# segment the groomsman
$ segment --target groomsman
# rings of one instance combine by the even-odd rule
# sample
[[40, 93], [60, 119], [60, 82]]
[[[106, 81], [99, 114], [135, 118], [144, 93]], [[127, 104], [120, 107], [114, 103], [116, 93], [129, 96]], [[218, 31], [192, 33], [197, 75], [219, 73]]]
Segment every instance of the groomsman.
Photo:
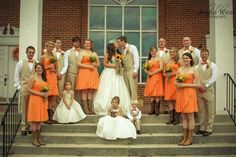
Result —
[[199, 113], [200, 129], [195, 133], [199, 135], [201, 134], [204, 136], [209, 136], [213, 131], [213, 125], [215, 114], [215, 106], [214, 99], [215, 94], [213, 85], [216, 81], [217, 77], [217, 68], [216, 64], [208, 60], [209, 55], [209, 51], [207, 49], [203, 49], [202, 48], [201, 53], [202, 62], [196, 67], [199, 74], [199, 78], [201, 85], [197, 92], [199, 109], [198, 115]]
[[161, 38], [160, 37], [159, 42], [158, 46], [159, 44], [157, 55], [162, 58], [164, 65], [170, 58], [169, 53], [169, 49], [166, 48], [166, 39], [165, 38]]
[[191, 41], [190, 37], [184, 37], [183, 40], [183, 46], [184, 46], [183, 48], [179, 50], [178, 55], [179, 53], [179, 58], [180, 64], [184, 64], [182, 62], [182, 55], [186, 52], [190, 52], [193, 58], [194, 62], [194, 66], [198, 65], [201, 61], [200, 54], [200, 50], [195, 47], [191, 46], [192, 41]]
[[121, 36], [117, 38], [118, 44], [118, 45], [123, 51], [123, 58], [124, 70], [123, 74], [125, 82], [126, 85], [128, 89], [132, 100], [136, 100], [138, 99], [137, 92], [137, 81], [138, 77], [139, 61], [139, 56], [138, 51], [135, 45], [128, 44], [127, 37], [125, 36]]
[[27, 87], [28, 81], [31, 75], [35, 73], [34, 68], [36, 62], [37, 61], [33, 59], [35, 53], [35, 49], [33, 46], [29, 46], [26, 48], [26, 52], [27, 58], [22, 60], [18, 62], [15, 69], [14, 80], [14, 87], [19, 90], [20, 90], [20, 97], [19, 95], [20, 100], [19, 107], [19, 111], [21, 114], [21, 135], [24, 136], [28, 134], [26, 133], [30, 130], [29, 125], [27, 122], [28, 105], [29, 95]]
[[76, 82], [78, 70], [78, 59], [80, 54], [83, 50], [80, 48], [81, 42], [81, 38], [77, 36], [76, 36], [72, 38], [73, 46], [72, 48], [66, 51], [64, 61], [64, 67], [61, 73], [63, 74], [66, 73], [66, 78], [64, 78], [68, 81], [71, 81], [72, 89], [74, 91], [75, 95], [75, 99], [80, 103], [81, 103], [78, 91], [75, 91]]
[[[158, 45], [157, 55], [162, 58], [163, 64], [164, 66], [170, 58], [169, 51], [170, 50], [166, 48], [166, 39], [164, 38], [160, 38], [159, 41]], [[163, 99], [160, 103], [160, 105], [159, 112], [162, 113], [168, 114], [169, 112], [168, 103], [165, 101]], [[164, 84], [164, 82], [162, 83]], [[162, 86], [164, 87], [164, 85]]]
[[59, 37], [55, 37], [54, 41], [55, 43], [55, 48], [53, 49], [53, 53], [57, 58], [57, 75], [58, 81], [59, 97], [59, 101], [62, 97], [62, 95], [64, 87], [65, 77], [65, 73], [63, 73], [64, 68], [66, 68], [66, 66], [64, 62], [65, 58], [64, 60], [65, 53], [61, 48], [62, 45], [62, 41]]

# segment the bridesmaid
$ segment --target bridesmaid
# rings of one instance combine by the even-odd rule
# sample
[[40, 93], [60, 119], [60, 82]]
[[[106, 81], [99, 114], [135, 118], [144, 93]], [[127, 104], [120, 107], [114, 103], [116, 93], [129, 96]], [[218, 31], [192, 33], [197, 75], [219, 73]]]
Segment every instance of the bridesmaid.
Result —
[[48, 124], [52, 124], [54, 122], [52, 121], [53, 113], [54, 113], [57, 106], [57, 96], [59, 95], [57, 77], [57, 60], [52, 51], [54, 47], [54, 43], [50, 41], [47, 41], [45, 45], [46, 49], [45, 54], [41, 57], [40, 62], [41, 63], [44, 65], [46, 72], [46, 76], [48, 85], [49, 85], [48, 100], [49, 105], [48, 109], [49, 119], [47, 122]]
[[183, 67], [179, 67], [176, 78], [177, 93], [176, 102], [176, 111], [182, 113], [183, 123], [183, 138], [179, 144], [180, 145], [184, 146], [191, 145], [193, 141], [193, 133], [195, 124], [194, 117], [194, 112], [198, 112], [198, 108], [197, 99], [195, 88], [199, 88], [200, 86], [198, 83], [198, 74], [195, 68], [193, 67], [194, 63], [191, 53], [187, 52], [182, 55], [183, 65]]
[[149, 113], [150, 115], [154, 114], [159, 115], [159, 110], [160, 106], [161, 98], [164, 94], [163, 89], [163, 78], [162, 74], [163, 66], [163, 62], [161, 58], [157, 55], [157, 50], [155, 47], [151, 47], [149, 50], [149, 54], [148, 61], [150, 64], [151, 65], [149, 69], [144, 69], [144, 70], [147, 74], [148, 75], [145, 88], [144, 95], [145, 96], [151, 97], [151, 112]]
[[40, 123], [48, 120], [48, 116], [47, 112], [48, 104], [47, 97], [48, 93], [45, 89], [44, 93], [42, 90], [45, 86], [46, 88], [48, 87], [46, 82], [44, 81], [46, 80], [45, 76], [45, 72], [42, 64], [38, 63], [35, 66], [35, 74], [30, 77], [28, 84], [28, 90], [30, 95], [29, 97], [28, 112], [27, 121], [31, 123], [32, 137], [33, 137], [32, 144], [36, 146], [45, 145], [41, 138], [40, 131], [41, 130]]
[[169, 52], [170, 55], [170, 59], [168, 59], [164, 67], [163, 74], [164, 78], [165, 76], [164, 96], [164, 100], [168, 101], [170, 114], [169, 121], [165, 124], [172, 124], [176, 125], [179, 124], [179, 112], [178, 114], [175, 110], [176, 96], [176, 91], [175, 80], [177, 71], [179, 67], [178, 60], [179, 60], [177, 52], [178, 52], [176, 48], [171, 48]]
[[99, 80], [99, 76], [97, 68], [98, 68], [100, 64], [98, 56], [97, 56], [96, 52], [93, 51], [93, 44], [91, 40], [90, 39], [86, 39], [84, 45], [84, 51], [81, 52], [78, 63], [79, 71], [77, 75], [76, 88], [76, 90], [80, 90], [81, 92], [81, 97], [83, 105], [84, 111], [86, 114], [90, 114], [93, 113], [92, 106], [92, 101], [94, 94], [94, 93], [98, 88]]

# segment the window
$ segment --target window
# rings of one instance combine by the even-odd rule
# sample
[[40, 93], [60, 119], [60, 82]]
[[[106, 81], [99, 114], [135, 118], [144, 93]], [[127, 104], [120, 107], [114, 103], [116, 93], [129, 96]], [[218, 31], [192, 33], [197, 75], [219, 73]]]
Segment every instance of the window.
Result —
[[139, 52], [140, 59], [139, 78], [139, 83], [142, 83], [146, 81], [146, 75], [143, 71], [142, 64], [146, 60], [148, 55], [148, 51], [151, 46], [156, 46], [157, 36], [158, 36], [157, 32], [157, 0], [89, 0], [89, 38], [94, 41], [95, 50], [98, 54], [102, 62], [105, 51], [107, 43], [111, 40], [123, 35], [127, 36], [128, 40], [128, 43], [133, 44], [136, 46]]

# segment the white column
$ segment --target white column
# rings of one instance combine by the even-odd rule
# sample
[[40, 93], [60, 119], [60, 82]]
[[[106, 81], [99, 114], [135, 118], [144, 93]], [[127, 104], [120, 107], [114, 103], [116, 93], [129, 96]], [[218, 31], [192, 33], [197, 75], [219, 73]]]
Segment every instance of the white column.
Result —
[[28, 46], [32, 46], [35, 47], [36, 51], [34, 59], [35, 58], [36, 59], [40, 57], [41, 53], [42, 29], [42, 12], [43, 0], [21, 0], [20, 9], [20, 35], [19, 42], [20, 50], [19, 59], [22, 59], [26, 57], [26, 52], [25, 54], [26, 49]]
[[212, 47], [211, 45], [211, 50], [215, 52], [215, 61], [218, 67], [218, 72], [216, 86], [216, 113], [219, 114], [225, 114], [224, 108], [226, 104], [226, 79], [224, 75], [224, 73], [229, 73], [233, 78], [234, 74], [235, 62], [234, 57], [233, 24], [233, 7], [232, 0], [210, 0], [209, 11], [210, 9], [210, 35], [211, 41]]

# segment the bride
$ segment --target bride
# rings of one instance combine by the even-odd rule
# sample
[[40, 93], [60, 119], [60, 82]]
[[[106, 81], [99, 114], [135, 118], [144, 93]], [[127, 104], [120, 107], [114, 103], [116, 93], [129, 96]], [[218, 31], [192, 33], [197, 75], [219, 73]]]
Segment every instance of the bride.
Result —
[[100, 77], [100, 81], [97, 93], [96, 93], [94, 101], [94, 112], [99, 115], [107, 115], [107, 111], [110, 106], [110, 103], [113, 97], [116, 96], [120, 97], [120, 105], [126, 113], [130, 108], [131, 104], [131, 100], [128, 92], [128, 88], [126, 87], [122, 73], [122, 59], [121, 55], [117, 51], [116, 53], [117, 48], [116, 43], [112, 41], [108, 43], [107, 47], [107, 51], [104, 56], [104, 67], [105, 67]]

